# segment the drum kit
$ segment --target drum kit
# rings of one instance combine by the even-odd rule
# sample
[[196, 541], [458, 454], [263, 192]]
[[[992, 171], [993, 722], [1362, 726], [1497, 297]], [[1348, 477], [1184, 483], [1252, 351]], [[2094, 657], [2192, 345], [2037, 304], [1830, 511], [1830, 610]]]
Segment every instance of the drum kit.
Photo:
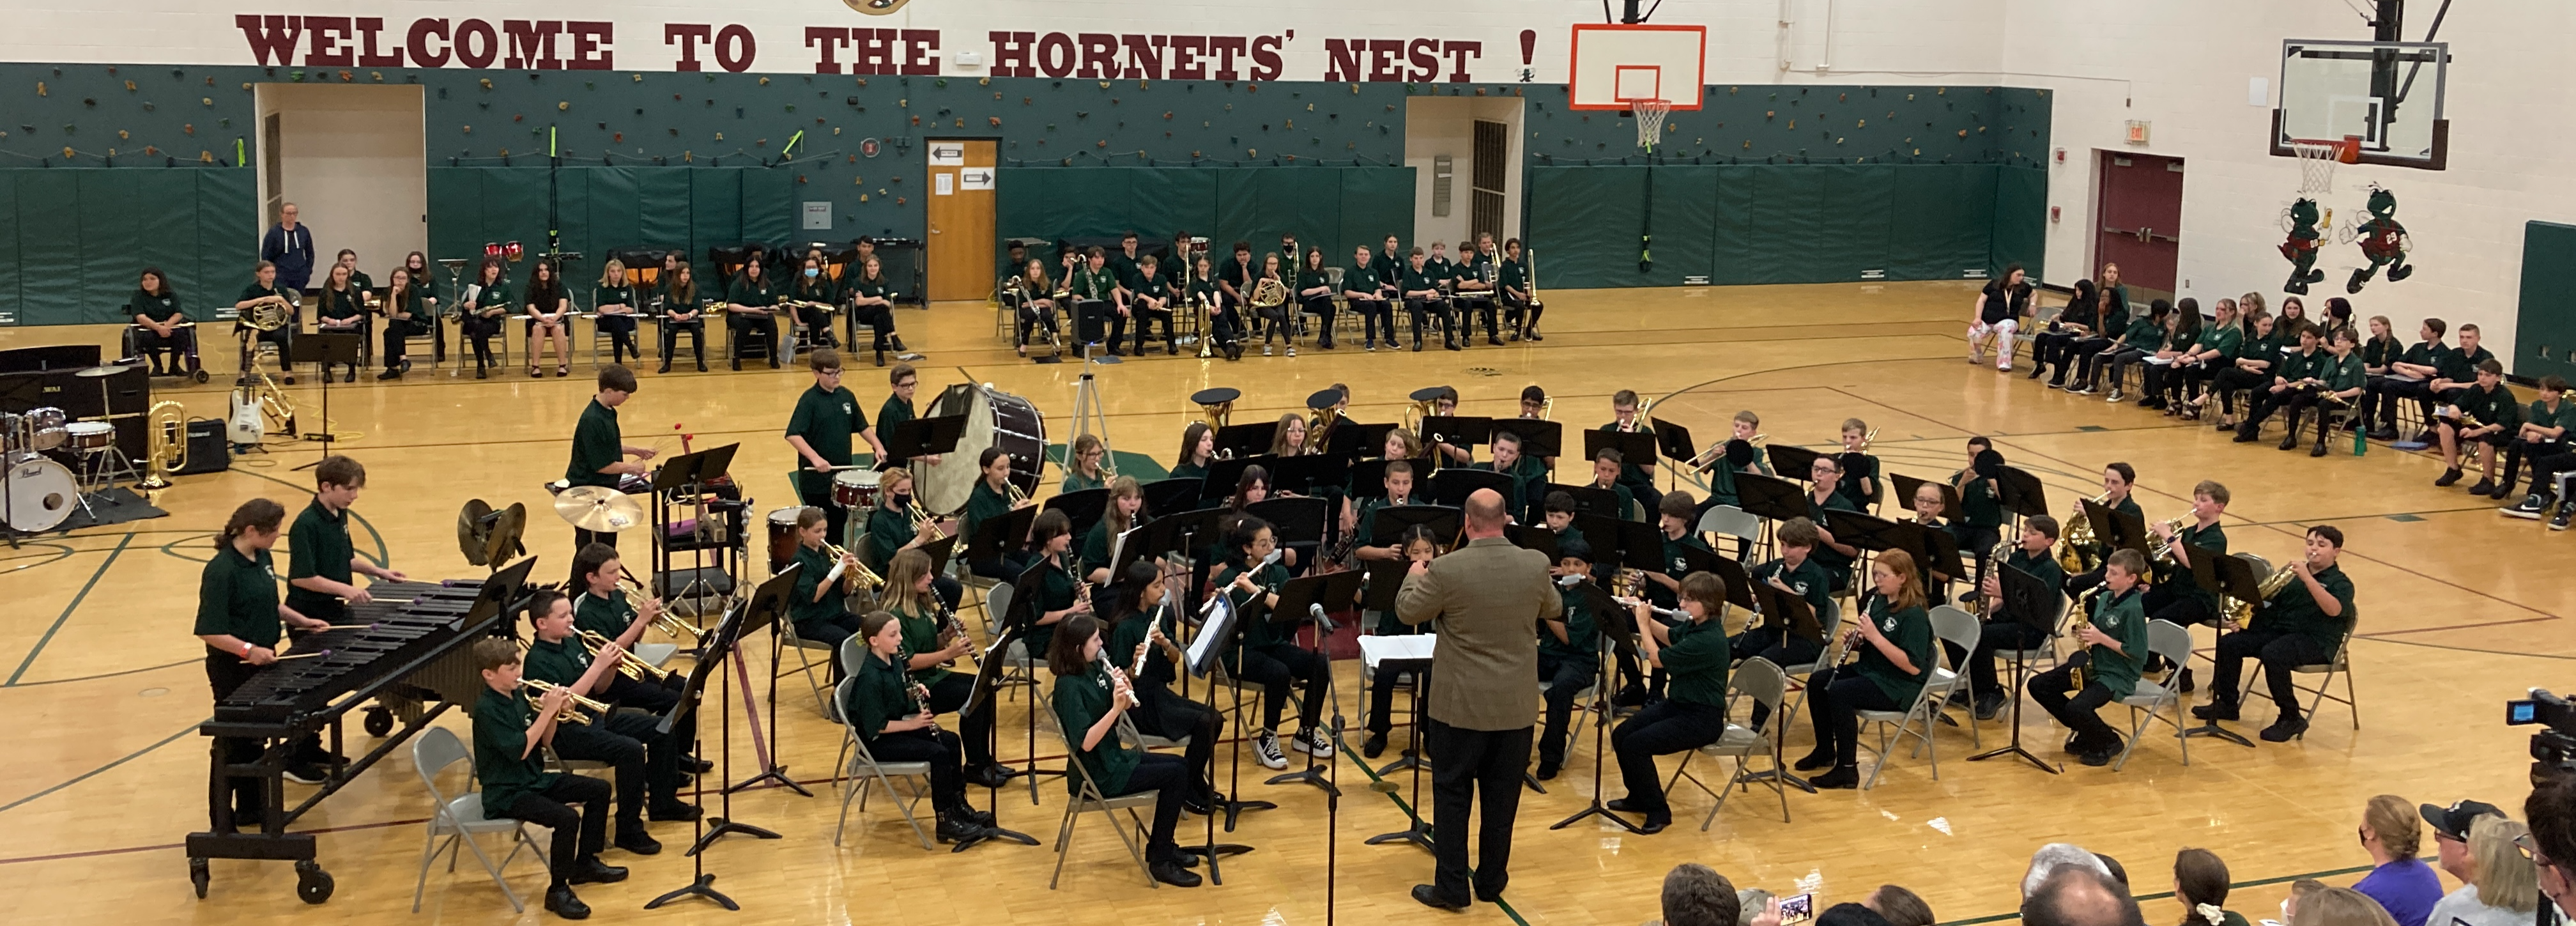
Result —
[[[33, 534], [62, 526], [76, 508], [93, 511], [90, 499], [125, 481], [139, 481], [142, 475], [118, 445], [115, 425], [107, 420], [74, 420], [63, 408], [51, 406], [0, 414], [0, 459], [5, 459], [5, 470], [0, 470], [5, 504], [0, 504], [0, 523], [13, 532]], [[77, 376], [100, 381], [102, 403], [106, 402], [107, 379], [131, 368], [123, 365], [106, 365], [78, 371]], [[76, 455], [78, 470], [49, 454]], [[141, 417], [134, 414], [107, 417]]]

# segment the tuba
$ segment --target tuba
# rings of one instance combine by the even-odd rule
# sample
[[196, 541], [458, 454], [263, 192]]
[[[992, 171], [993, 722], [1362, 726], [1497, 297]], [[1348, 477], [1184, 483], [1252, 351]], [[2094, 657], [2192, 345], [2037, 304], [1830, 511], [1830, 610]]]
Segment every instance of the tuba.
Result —
[[[1402, 420], [1403, 426], [1406, 430], [1420, 436], [1423, 420], [1435, 414], [1437, 407], [1437, 386], [1433, 388], [1419, 391], [1412, 396], [1412, 404], [1405, 409]], [[1430, 393], [1430, 397], [1425, 397], [1425, 393]]]
[[1314, 410], [1308, 422], [1305, 436], [1300, 452], [1306, 455], [1320, 454], [1328, 444], [1332, 430], [1343, 417], [1337, 408], [1328, 406]]
[[171, 484], [170, 473], [185, 467], [187, 459], [186, 420], [185, 405], [176, 401], [160, 401], [151, 406], [146, 415], [147, 452], [145, 462], [148, 474], [138, 487], [149, 490], [168, 488]]

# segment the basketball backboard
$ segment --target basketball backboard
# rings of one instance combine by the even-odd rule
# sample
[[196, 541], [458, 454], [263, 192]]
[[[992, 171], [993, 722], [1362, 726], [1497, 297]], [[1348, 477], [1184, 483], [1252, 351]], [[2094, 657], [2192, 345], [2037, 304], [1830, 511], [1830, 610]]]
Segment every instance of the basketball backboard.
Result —
[[1578, 110], [1623, 110], [1639, 99], [1667, 99], [1675, 110], [1700, 110], [1707, 27], [1694, 25], [1609, 24], [1577, 24], [1573, 26], [1569, 73], [1569, 107]]
[[2296, 157], [2293, 141], [2359, 139], [2358, 163], [2445, 170], [2449, 127], [2443, 110], [2449, 56], [2446, 43], [2423, 43], [2296, 39], [2283, 42], [2278, 102], [2273, 119], [2270, 153], [2281, 157]]

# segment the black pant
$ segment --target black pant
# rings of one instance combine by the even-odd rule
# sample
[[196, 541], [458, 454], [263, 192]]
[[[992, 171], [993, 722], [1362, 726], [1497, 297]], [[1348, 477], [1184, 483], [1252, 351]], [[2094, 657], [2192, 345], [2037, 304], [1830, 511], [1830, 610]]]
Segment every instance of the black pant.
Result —
[[[991, 764], [994, 720], [993, 701], [988, 698], [983, 709], [958, 716], [959, 732], [967, 762], [979, 766]], [[928, 687], [932, 712], [939, 714], [955, 714], [968, 702], [973, 686], [973, 677], [971, 673], [952, 672]]]
[[2109, 750], [2117, 747], [2122, 741], [2118, 733], [2098, 717], [2098, 709], [2116, 700], [2114, 693], [2095, 678], [2088, 678], [2080, 691], [2072, 684], [2072, 674], [2078, 668], [2089, 664], [2090, 652], [2077, 652], [2057, 668], [2035, 676], [2027, 683], [2031, 698], [2053, 717], [2075, 733], [2078, 751], [2089, 749]]
[[[673, 672], [658, 680], [628, 678], [621, 674], [612, 675], [601, 699], [620, 707], [635, 708], [658, 717], [667, 715], [681, 703], [681, 691], [685, 685], [685, 673]], [[674, 756], [687, 753], [695, 747], [697, 714], [692, 712], [676, 723], [668, 738]], [[653, 747], [654, 740], [639, 736], [639, 740]]]
[[[174, 328], [169, 336], [164, 337], [147, 328], [138, 326], [133, 329], [133, 349], [136, 354], [150, 359], [155, 372], [165, 371], [172, 373], [197, 369], [194, 329], [189, 327]], [[163, 353], [168, 356], [167, 366], [162, 365], [160, 357]]]
[[[2110, 355], [2107, 359], [2109, 377], [2111, 381], [2108, 385], [2111, 390], [2118, 391], [2123, 387], [2127, 368], [2134, 364], [2140, 364], [2147, 355], [2148, 351], [2134, 347], [2122, 349]], [[2152, 364], [2145, 364], [2147, 382], [2152, 383], [2153, 371], [2161, 368]]]
[[2265, 671], [2269, 692], [2285, 716], [2297, 716], [2300, 709], [2292, 671], [2296, 666], [2323, 664], [2333, 655], [2326, 646], [2306, 636], [2277, 630], [2248, 629], [2219, 636], [2215, 652], [2216, 672], [2212, 691], [2220, 703], [2235, 704], [2241, 701], [2237, 686], [2244, 661], [2249, 658], [2257, 659]]
[[2216, 372], [2211, 389], [2216, 392], [2222, 411], [2230, 415], [2235, 414], [2234, 393], [2241, 390], [2249, 390], [2248, 407], [2259, 404], [2261, 397], [2274, 377], [2268, 373], [2258, 373], [2231, 366]]
[[1295, 341], [1294, 335], [1287, 327], [1291, 310], [1285, 303], [1273, 306], [1255, 306], [1254, 311], [1259, 323], [1266, 348], [1275, 338], [1286, 341], [1292, 347]]
[[384, 323], [380, 343], [385, 369], [392, 370], [401, 368], [407, 353], [407, 337], [427, 331], [422, 322], [414, 320], [389, 320]]
[[[594, 858], [606, 844], [607, 804], [612, 790], [608, 782], [582, 775], [561, 774], [545, 789], [518, 797], [506, 810], [507, 816], [552, 830], [549, 864], [553, 886], [564, 886], [567, 876], [582, 859]], [[578, 814], [567, 804], [580, 804]]]
[[500, 335], [502, 319], [498, 317], [467, 316], [460, 323], [460, 330], [467, 340], [479, 369], [498, 364], [491, 343], [493, 338]]
[[1174, 834], [1182, 809], [1184, 784], [1191, 778], [1188, 763], [1181, 757], [1149, 752], [1140, 754], [1138, 764], [1131, 770], [1122, 790], [1103, 793], [1104, 798], [1149, 791], [1157, 791], [1152, 828], [1147, 841], [1146, 856], [1149, 863], [1176, 861], [1178, 854]]
[[667, 367], [675, 354], [678, 335], [685, 332], [690, 338], [694, 358], [699, 365], [704, 365], [704, 318], [695, 318], [683, 321], [664, 321], [661, 326], [661, 353], [663, 366]]
[[[829, 644], [832, 648], [828, 661], [831, 666], [830, 678], [836, 685], [846, 672], [838, 655], [840, 643], [859, 632], [860, 616], [838, 608], [829, 615], [795, 621], [795, 630], [800, 638], [805, 641]], [[827, 599], [837, 594], [836, 590], [826, 593]]]
[[878, 734], [867, 742], [871, 758], [881, 763], [922, 762], [929, 765], [933, 810], [943, 816], [966, 805], [965, 784], [961, 764], [961, 744], [959, 734], [951, 731], [922, 729]]
[[1302, 300], [1301, 314], [1320, 316], [1321, 326], [1318, 333], [1319, 346], [1328, 347], [1334, 346], [1333, 331], [1334, 318], [1338, 310], [1331, 295], [1308, 297]]
[[1613, 729], [1610, 742], [1616, 755], [1630, 805], [1643, 808], [1649, 818], [1669, 818], [1670, 813], [1655, 757], [1690, 750], [1717, 741], [1726, 730], [1725, 707], [1669, 699], [1648, 705]]
[[2052, 364], [2058, 368], [2053, 380], [2063, 382], [2072, 346], [2080, 337], [2071, 331], [2041, 331], [2031, 336], [2034, 368], [2032, 375], [2035, 379], [2038, 369]]
[[1968, 663], [1972, 691], [1979, 698], [2003, 695], [1998, 651], [2018, 651], [2038, 648], [2049, 639], [2046, 632], [2017, 621], [2006, 620], [1982, 624], [1975, 652], [1970, 654]]
[[822, 309], [805, 306], [793, 306], [795, 320], [804, 328], [804, 337], [806, 346], [830, 346], [838, 342], [830, 330], [832, 314]]
[[[1139, 732], [1168, 739], [1189, 739], [1183, 757], [1201, 798], [1212, 798], [1214, 791], [1211, 775], [1213, 752], [1221, 735], [1219, 714], [1206, 705], [1181, 697], [1162, 684], [1148, 684], [1137, 688], [1141, 703], [1131, 714]], [[937, 689], [934, 689], [934, 706], [937, 702]]]
[[1535, 329], [1544, 310], [1543, 303], [1503, 296], [1504, 311], [1508, 322], [1517, 332], [1526, 333]]
[[1374, 670], [1370, 682], [1370, 705], [1366, 725], [1368, 731], [1375, 734], [1383, 734], [1391, 731], [1393, 695], [1402, 674], [1410, 671], [1414, 676], [1412, 689], [1416, 699], [1420, 699], [1427, 690], [1430, 669], [1428, 663], [1408, 663], [1403, 664], [1383, 663]]
[[[2536, 477], [2541, 473], [2543, 459], [2562, 455], [2568, 445], [2561, 441], [2530, 441], [2517, 438], [2506, 444], [2503, 453], [2503, 472], [2498, 482], [2499, 487], [2509, 490], [2518, 480], [2523, 458], [2529, 457]], [[2544, 492], [2547, 479], [2535, 478], [2533, 493]]]
[[616, 545], [617, 532], [603, 531], [592, 531], [578, 527], [574, 529], [574, 544], [576, 552], [592, 543], [598, 543], [614, 549]]
[[[1443, 899], [1467, 902], [1471, 879], [1477, 894], [1497, 897], [1507, 886], [1513, 827], [1532, 744], [1532, 729], [1527, 726], [1493, 732], [1455, 727], [1433, 718], [1426, 720], [1426, 741], [1433, 772], [1433, 837], [1436, 862], [1434, 889]], [[1480, 797], [1483, 802], [1478, 821], [1477, 862], [1471, 875], [1468, 854], [1468, 817]]]
[[1490, 339], [1500, 339], [1497, 321], [1498, 310], [1492, 295], [1459, 296], [1457, 315], [1460, 324], [1472, 332], [1475, 321], [1480, 319]]
[[1032, 299], [1023, 299], [1016, 306], [1016, 346], [1024, 347], [1030, 343], [1030, 336], [1034, 330], [1042, 327], [1052, 340], [1059, 328], [1052, 300]]
[[630, 355], [640, 361], [642, 355], [635, 336], [637, 331], [637, 318], [630, 314], [597, 315], [595, 323], [598, 331], [609, 335], [612, 342], [612, 363], [622, 363], [624, 358]]
[[2535, 456], [2532, 462], [2532, 494], [2554, 494], [2556, 490], [2556, 479], [2560, 474], [2576, 469], [2576, 453], [2561, 452], [2543, 456]]
[[770, 315], [728, 314], [728, 328], [730, 341], [729, 356], [737, 364], [746, 357], [766, 357], [774, 368], [780, 364], [776, 344], [776, 320]]
[[239, 330], [254, 332], [254, 340], [245, 344], [245, 348], [255, 352], [257, 343], [264, 342], [276, 345], [279, 369], [283, 372], [292, 373], [292, 344], [301, 322], [300, 312], [290, 312], [288, 323], [276, 329], [261, 331], [245, 328]]
[[1827, 668], [1812, 675], [1808, 681], [1807, 697], [1818, 752], [1829, 752], [1837, 769], [1857, 767], [1858, 710], [1891, 711], [1901, 707], [1874, 682], [1859, 675]]
[[1395, 343], [1396, 335], [1393, 307], [1386, 298], [1358, 298], [1349, 300], [1350, 309], [1362, 318], [1366, 343], [1373, 344], [1379, 340], [1378, 333], [1382, 323], [1385, 330], [1385, 341], [1390, 344]]
[[1140, 355], [1144, 352], [1150, 328], [1156, 322], [1160, 323], [1169, 354], [1177, 355], [1178, 351], [1173, 326], [1173, 314], [1170, 309], [1153, 307], [1139, 303], [1129, 307], [1130, 317], [1134, 320], [1133, 346], [1136, 353]]
[[1277, 730], [1289, 696], [1291, 681], [1303, 681], [1299, 717], [1302, 731], [1318, 728], [1320, 714], [1329, 695], [1330, 662], [1313, 652], [1285, 642], [1242, 648], [1234, 675], [1237, 679], [1263, 685], [1264, 730]]
[[1542, 694], [1545, 707], [1545, 718], [1537, 748], [1541, 765], [1561, 765], [1567, 752], [1568, 729], [1575, 700], [1581, 689], [1592, 682], [1599, 671], [1595, 659], [1561, 656], [1541, 652], [1538, 657], [1537, 678], [1549, 686]]
[[[216, 737], [211, 742], [210, 783], [210, 831], [217, 833], [233, 832], [238, 824], [264, 815], [266, 804], [266, 779], [258, 777], [229, 777], [224, 772], [225, 765], [244, 765], [257, 761], [263, 750], [261, 740], [254, 738]], [[205, 657], [205, 669], [214, 701], [221, 702], [257, 674], [261, 667], [245, 664], [238, 655], [209, 650]]]
[[851, 327], [851, 344], [855, 347], [856, 325], [865, 324], [870, 327], [872, 335], [872, 349], [878, 351], [891, 350], [891, 342], [898, 337], [891, 307], [891, 305], [854, 305], [849, 312], [849, 323]]
[[1445, 337], [1445, 343], [1454, 344], [1457, 338], [1457, 323], [1450, 302], [1436, 298], [1407, 298], [1405, 302], [1412, 322], [1412, 342], [1418, 346], [1424, 344], [1426, 325], [1437, 323]]
[[2226, 361], [2219, 359], [2210, 359], [2188, 366], [2179, 367], [2177, 371], [2181, 396], [2184, 400], [2197, 399], [2217, 375], [2220, 371], [2217, 365]]
[[589, 723], [560, 725], [552, 743], [559, 759], [607, 762], [613, 767], [618, 824], [621, 835], [639, 835], [644, 833], [642, 815], [648, 794], [657, 800], [671, 800], [677, 781], [677, 749], [671, 746], [667, 735], [656, 732], [657, 718], [645, 714], [613, 712], [605, 718], [593, 717]]
[[2394, 377], [2381, 377], [2373, 380], [2367, 393], [2373, 395], [2380, 429], [2395, 429], [2397, 404], [2402, 400], [2414, 399], [2420, 407], [2422, 420], [2426, 422], [2428, 429], [2432, 420], [2436, 399], [2428, 381], [2406, 379]]
[[[2095, 336], [2080, 338], [2069, 346], [2069, 358], [2075, 365], [2074, 381], [2089, 387], [2094, 383], [2096, 366], [2103, 360], [2101, 353], [2110, 347], [2112, 341], [2108, 338]], [[2065, 382], [2065, 369], [2061, 367], [2059, 375], [2052, 377], [2052, 384]]]

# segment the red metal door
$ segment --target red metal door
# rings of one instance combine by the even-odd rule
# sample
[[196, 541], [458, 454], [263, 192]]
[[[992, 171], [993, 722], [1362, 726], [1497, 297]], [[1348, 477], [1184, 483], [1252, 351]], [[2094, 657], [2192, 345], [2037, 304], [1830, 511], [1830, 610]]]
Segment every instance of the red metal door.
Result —
[[2155, 298], [2173, 298], [2177, 280], [2179, 221], [2183, 195], [2183, 159], [2116, 151], [2100, 151], [2099, 220], [2095, 251], [2095, 273], [2103, 263], [2118, 263], [2133, 306]]

